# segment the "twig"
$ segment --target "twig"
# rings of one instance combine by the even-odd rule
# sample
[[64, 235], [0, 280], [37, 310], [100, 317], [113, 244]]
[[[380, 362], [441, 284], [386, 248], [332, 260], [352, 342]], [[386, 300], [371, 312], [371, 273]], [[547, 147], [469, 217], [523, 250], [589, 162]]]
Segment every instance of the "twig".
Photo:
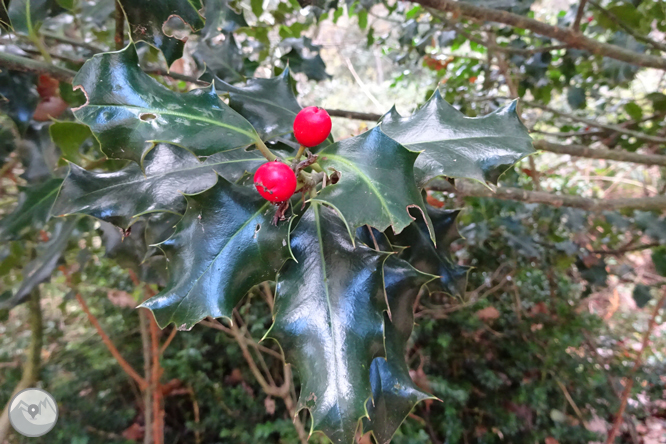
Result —
[[648, 211], [666, 209], [666, 196], [635, 198], [596, 199], [570, 195], [558, 195], [546, 192], [530, 191], [508, 187], [498, 187], [495, 192], [480, 184], [458, 180], [455, 187], [445, 181], [433, 181], [426, 187], [434, 191], [441, 191], [453, 193], [460, 196], [493, 198], [503, 200], [510, 200], [531, 203], [539, 203], [557, 207], [569, 207], [578, 208], [592, 212], [610, 211], [624, 209], [630, 209]]
[[53, 33], [41, 30], [40, 33], [43, 36], [50, 39], [76, 47], [80, 47], [88, 50], [94, 53], [98, 53], [105, 52], [106, 50], [89, 43], [63, 36], [58, 35]]
[[634, 376], [641, 364], [643, 354], [648, 346], [648, 344], [652, 331], [656, 325], [656, 319], [662, 306], [666, 300], [666, 288], [663, 289], [663, 294], [657, 303], [654, 309], [646, 330], [643, 336], [641, 348], [636, 357], [632, 368], [628, 376], [626, 385], [622, 395], [620, 407], [616, 413], [614, 422], [611, 430], [609, 433], [606, 444], [614, 444], [615, 438], [620, 428], [626, 407], [634, 382]]
[[580, 24], [583, 16], [587, 0], [580, 0], [580, 1], [576, 16], [571, 28], [574, 32], [579, 32], [580, 28]]
[[635, 153], [624, 150], [612, 150], [601, 148], [592, 148], [582, 145], [566, 145], [551, 143], [544, 140], [539, 140], [534, 142], [535, 149], [560, 154], [565, 154], [577, 157], [612, 160], [626, 162], [648, 165], [666, 166], [666, 155], [646, 154]]
[[496, 22], [515, 27], [530, 30], [537, 34], [555, 39], [567, 44], [571, 48], [586, 50], [596, 55], [604, 56], [619, 60], [635, 65], [655, 68], [666, 70], [666, 59], [650, 55], [637, 53], [619, 46], [601, 42], [585, 36], [572, 30], [550, 25], [543, 22], [506, 11], [481, 7], [465, 2], [460, 2], [453, 0], [415, 0], [419, 4], [446, 12], [453, 12], [465, 17], [482, 21]]
[[331, 109], [327, 109], [328, 114], [333, 117], [339, 117], [358, 120], [373, 121], [378, 121], [383, 115], [372, 113], [367, 113], [351, 111]]
[[160, 364], [159, 341], [159, 329], [153, 316], [149, 316], [149, 328], [151, 340], [151, 355], [152, 359], [151, 370], [151, 382], [153, 393], [153, 438], [154, 444], [164, 444], [164, 413], [162, 393], [160, 381], [162, 373], [162, 369]]
[[123, 9], [121, 4], [119, 0], [116, 0], [115, 5], [115, 34], [114, 36], [115, 48], [117, 51], [123, 49], [125, 45], [124, 42], [124, 27], [125, 17]]
[[639, 33], [629, 26], [624, 23], [621, 18], [601, 6], [597, 1], [593, 0], [587, 0], [603, 14], [635, 38], [649, 44], [654, 47], [662, 51], [666, 51], [666, 44], [656, 41], [650, 38]]
[[523, 105], [534, 108], [542, 109], [543, 110], [568, 119], [584, 123], [589, 126], [606, 129], [607, 130], [632, 136], [640, 139], [658, 143], [666, 143], [666, 138], [648, 135], [641, 132], [631, 130], [614, 125], [600, 123], [597, 121], [579, 117], [574, 115], [545, 106], [534, 102], [522, 101]]
[[163, 355], [165, 351], [168, 347], [176, 335], [177, 331], [178, 333], [178, 328], [173, 328], [166, 340], [161, 346], [159, 351], [160, 355]]
[[657, 247], [661, 245], [659, 242], [654, 242], [638, 245], [632, 245], [614, 250], [593, 250], [592, 253], [606, 255], [619, 256], [623, 255], [627, 253], [641, 251]]
[[[147, 309], [139, 309], [138, 312], [140, 324], [140, 328], [142, 343], [142, 347], [144, 366], [144, 376], [147, 381], [151, 380], [151, 365], [152, 361], [151, 354], [151, 344], [149, 328], [150, 317], [152, 316]], [[152, 384], [147, 384], [146, 388], [143, 392], [144, 418], [144, 444], [153, 444], [153, 430], [152, 426], [153, 416], [152, 402], [153, 394], [153, 388]]]
[[15, 55], [4, 52], [0, 52], [0, 67], [10, 70], [39, 73], [37, 74], [45, 73], [56, 79], [61, 81], [70, 82], [76, 73], [68, 69], [59, 67], [30, 59], [25, 57]]
[[90, 311], [87, 305], [80, 294], [76, 293], [76, 298], [91, 323], [97, 331], [106, 347], [110, 352], [128, 376], [130, 376], [139, 386], [141, 390], [145, 390], [147, 383], [145, 379], [141, 377], [121, 355], [113, 343], [103, 330], [97, 319]]

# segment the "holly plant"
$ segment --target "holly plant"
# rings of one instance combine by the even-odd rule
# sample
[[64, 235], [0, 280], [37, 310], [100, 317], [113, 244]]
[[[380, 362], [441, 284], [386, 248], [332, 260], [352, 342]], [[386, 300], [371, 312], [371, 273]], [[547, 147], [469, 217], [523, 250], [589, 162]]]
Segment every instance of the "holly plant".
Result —
[[[134, 42], [119, 51], [99, 54], [87, 61], [74, 77], [73, 87], [85, 94], [85, 103], [73, 111], [77, 120], [88, 126], [106, 157], [131, 161], [116, 171], [96, 171], [72, 163], [50, 211], [58, 217], [81, 213], [114, 224], [127, 233], [138, 220], [153, 221], [154, 254], [164, 254], [169, 279], [158, 294], [144, 302], [162, 328], [172, 323], [186, 331], [208, 316], [233, 322], [233, 310], [253, 287], [272, 280], [277, 287], [272, 325], [264, 338], [278, 341], [288, 363], [297, 370], [302, 385], [297, 410], [307, 409], [311, 415], [311, 431], [322, 432], [335, 443], [352, 443], [358, 428], [373, 432], [378, 442], [387, 443], [417, 402], [432, 397], [413, 384], [403, 354], [413, 326], [412, 304], [420, 290], [458, 294], [464, 288], [467, 271], [449, 258], [448, 245], [456, 238], [455, 215], [426, 206], [421, 188], [435, 177], [470, 178], [491, 184], [518, 160], [533, 152], [531, 140], [516, 113], [515, 102], [481, 118], [467, 118], [443, 100], [437, 91], [413, 116], [402, 116], [392, 109], [371, 129], [355, 137], [334, 141], [330, 135], [332, 121], [324, 109], [299, 107], [288, 69], [274, 78], [255, 78], [234, 86], [215, 78], [212, 84], [183, 93], [170, 90], [142, 71]], [[430, 254], [412, 254], [415, 248], [432, 250]], [[157, 220], [163, 213], [175, 216]]]

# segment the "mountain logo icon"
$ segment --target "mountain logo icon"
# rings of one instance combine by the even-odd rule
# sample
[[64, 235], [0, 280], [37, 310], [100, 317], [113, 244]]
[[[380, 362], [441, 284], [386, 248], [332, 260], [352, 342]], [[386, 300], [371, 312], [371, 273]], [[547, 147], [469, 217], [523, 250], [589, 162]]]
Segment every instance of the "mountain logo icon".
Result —
[[35, 388], [28, 388], [17, 393], [10, 402], [9, 415], [9, 419], [12, 426], [16, 431], [22, 435], [29, 437], [37, 437], [42, 436], [49, 432], [56, 424], [58, 417], [58, 409], [57, 404], [53, 396], [49, 393], [43, 390]]

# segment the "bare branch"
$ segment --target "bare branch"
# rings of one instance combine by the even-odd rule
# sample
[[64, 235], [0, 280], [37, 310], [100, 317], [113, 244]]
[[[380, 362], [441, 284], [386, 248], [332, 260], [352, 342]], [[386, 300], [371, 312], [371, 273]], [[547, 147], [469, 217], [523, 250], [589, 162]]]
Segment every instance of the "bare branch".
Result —
[[623, 61], [635, 65], [649, 67], [666, 70], [666, 59], [660, 57], [639, 53], [614, 45], [597, 41], [572, 30], [550, 25], [536, 20], [505, 11], [479, 7], [467, 2], [458, 2], [454, 0], [414, 0], [419, 4], [446, 12], [454, 12], [468, 18], [484, 21], [496, 22], [523, 29], [530, 30], [537, 34], [555, 39], [567, 44], [571, 48], [586, 50], [596, 55], [604, 56]]
[[43, 37], [54, 40], [58, 42], [70, 45], [76, 47], [80, 47], [88, 50], [94, 53], [98, 53], [105, 52], [106, 50], [89, 43], [74, 39], [64, 36], [59, 35], [45, 31], [40, 31], [40, 33]]
[[628, 129], [615, 125], [600, 123], [596, 120], [592, 120], [576, 116], [538, 103], [526, 101], [522, 101], [522, 104], [529, 107], [541, 109], [565, 118], [583, 123], [589, 126], [600, 128], [615, 132], [624, 134], [635, 137], [639, 139], [645, 140], [657, 143], [666, 143], [666, 138], [648, 135], [641, 132]]
[[633, 366], [628, 376], [626, 385], [622, 395], [620, 407], [615, 416], [615, 420], [607, 438], [606, 444], [613, 444], [622, 422], [627, 403], [634, 383], [634, 376], [641, 364], [643, 355], [648, 346], [650, 336], [656, 324], [656, 319], [662, 306], [666, 300], [666, 288], [662, 288], [663, 294], [657, 303], [654, 309], [646, 330], [643, 336], [641, 348], [635, 357]]
[[330, 109], [326, 109], [329, 115], [335, 117], [341, 117], [350, 119], [370, 121], [378, 121], [382, 116], [379, 114], [370, 113], [366, 113], [351, 111]]
[[634, 198], [600, 199], [596, 199], [570, 195], [559, 195], [546, 192], [530, 191], [508, 187], [498, 187], [495, 192], [481, 184], [458, 180], [455, 187], [445, 181], [433, 181], [426, 187], [432, 190], [453, 193], [459, 196], [493, 198], [503, 200], [510, 200], [531, 203], [538, 203], [558, 207], [562, 206], [582, 209], [587, 211], [596, 212], [630, 209], [648, 211], [666, 209], [666, 196]]
[[55, 66], [38, 61], [4, 52], [0, 52], [0, 67], [1, 67], [11, 70], [27, 72], [32, 72], [40, 74], [45, 73], [56, 79], [61, 81], [70, 82], [76, 73], [68, 69]]
[[572, 25], [572, 30], [576, 32], [579, 32], [580, 28], [580, 23], [582, 19], [587, 1], [588, 0], [581, 0], [579, 4], [579, 5], [575, 19]]
[[598, 159], [602, 159], [634, 163], [648, 165], [666, 166], [666, 155], [648, 154], [643, 154], [631, 152], [624, 150], [612, 150], [601, 148], [592, 148], [582, 145], [566, 145], [551, 143], [544, 140], [539, 140], [534, 142], [534, 147], [538, 150], [562, 154], [567, 154], [572, 156]]
[[91, 323], [97, 331], [103, 342], [107, 348], [128, 376], [130, 376], [139, 386], [141, 390], [145, 390], [147, 386], [146, 380], [139, 375], [134, 369], [121, 355], [111, 340], [102, 328], [97, 319], [92, 313], [83, 299], [80, 294], [76, 294], [76, 298], [83, 310], [86, 314]]

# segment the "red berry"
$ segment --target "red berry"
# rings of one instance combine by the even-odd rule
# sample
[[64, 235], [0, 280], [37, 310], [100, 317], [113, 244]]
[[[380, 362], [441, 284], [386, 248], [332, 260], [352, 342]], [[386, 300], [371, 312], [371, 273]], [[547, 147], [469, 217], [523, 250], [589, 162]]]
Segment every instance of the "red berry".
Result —
[[273, 202], [283, 202], [287, 200], [294, 194], [297, 184], [297, 179], [295, 174], [289, 166], [279, 161], [272, 161], [264, 164], [258, 168], [254, 176], [254, 183], [259, 194], [267, 200]]
[[299, 143], [306, 147], [313, 147], [320, 144], [329, 136], [332, 125], [331, 118], [324, 109], [313, 106], [302, 109], [297, 115], [294, 122], [294, 134]]

